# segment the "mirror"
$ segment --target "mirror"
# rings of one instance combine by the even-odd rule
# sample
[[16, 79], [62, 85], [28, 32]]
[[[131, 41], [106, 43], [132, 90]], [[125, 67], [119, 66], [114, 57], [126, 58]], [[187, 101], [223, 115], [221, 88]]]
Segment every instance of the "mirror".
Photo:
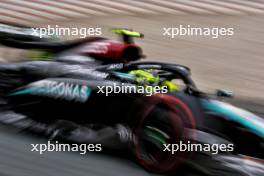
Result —
[[219, 97], [223, 97], [232, 98], [233, 96], [233, 92], [229, 90], [226, 90], [220, 89], [216, 91], [216, 95]]

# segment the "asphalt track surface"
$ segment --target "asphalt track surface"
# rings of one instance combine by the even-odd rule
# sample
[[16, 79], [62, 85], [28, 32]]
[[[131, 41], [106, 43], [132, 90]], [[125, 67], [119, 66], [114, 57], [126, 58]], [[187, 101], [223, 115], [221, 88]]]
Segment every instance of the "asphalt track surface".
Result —
[[[87, 27], [100, 24], [105, 30], [105, 36], [113, 36], [106, 29], [113, 27], [128, 27], [145, 32], [146, 39], [138, 41], [145, 50], [149, 60], [173, 62], [188, 65], [193, 71], [194, 78], [201, 89], [208, 91], [212, 91], [217, 88], [229, 88], [235, 91], [236, 98], [230, 101], [237, 105], [250, 110], [264, 117], [264, 96], [263, 92], [264, 88], [264, 64], [263, 60], [264, 52], [263, 48], [264, 46], [264, 20], [263, 16], [219, 16], [214, 17], [200, 16], [196, 17], [192, 16], [177, 17], [173, 16], [155, 17], [129, 17], [101, 18], [76, 21], [70, 25], [85, 26]], [[107, 155], [91, 153], [84, 156], [74, 153], [55, 153], [53, 152], [42, 155], [30, 151], [31, 148], [30, 143], [46, 143], [45, 139], [34, 137], [19, 133], [15, 130], [11, 130], [1, 126], [0, 129], [0, 176], [51, 176], [55, 175], [72, 176], [111, 176], [143, 176], [151, 175], [142, 169], [132, 161], [122, 158]], [[205, 26], [209, 25], [230, 26], [235, 28], [235, 36], [232, 38], [227, 38], [215, 40], [199, 38], [183, 38], [176, 40], [167, 39], [162, 36], [162, 27], [174, 26], [180, 24], [191, 24]], [[62, 26], [66, 23], [58, 23]]]
[[131, 161], [121, 158], [99, 154], [90, 153], [85, 155], [80, 155], [79, 153], [59, 152], [48, 152], [41, 155], [36, 152], [31, 152], [32, 148], [30, 144], [43, 143], [47, 143], [46, 140], [35, 137], [30, 137], [26, 135], [18, 133], [17, 131], [8, 129], [2, 126], [0, 128], [0, 175], [3, 176], [51, 176], [55, 175], [70, 176], [85, 176], [83, 175], [100, 176], [113, 175], [117, 176], [119, 175], [136, 176], [140, 175], [145, 176], [150, 175], [145, 171], [143, 170], [137, 165]]

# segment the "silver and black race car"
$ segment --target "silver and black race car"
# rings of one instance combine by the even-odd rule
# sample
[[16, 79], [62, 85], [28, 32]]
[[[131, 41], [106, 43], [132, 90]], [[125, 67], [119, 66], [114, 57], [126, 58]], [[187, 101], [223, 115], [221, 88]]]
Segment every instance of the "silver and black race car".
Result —
[[[40, 49], [51, 54], [53, 59], [42, 61], [32, 61], [4, 64], [0, 65], [0, 85], [1, 105], [0, 121], [5, 124], [46, 136], [50, 139], [78, 143], [99, 143], [103, 145], [103, 150], [108, 148], [129, 150], [132, 155], [141, 166], [152, 172], [165, 174], [178, 172], [183, 173], [191, 171], [196, 174], [215, 175], [264, 175], [263, 156], [264, 119], [254, 114], [224, 102], [222, 98], [233, 96], [229, 91], [218, 90], [216, 96], [200, 92], [191, 78], [190, 68], [176, 64], [152, 62], [141, 62], [135, 61], [143, 57], [141, 48], [133, 42], [132, 37], [142, 37], [140, 33], [125, 29], [115, 29], [114, 32], [123, 35], [123, 41], [118, 41], [101, 38], [90, 38], [79, 41], [53, 41], [28, 38], [24, 35], [8, 32], [9, 36], [3, 38], [0, 42], [5, 46], [35, 50]], [[179, 149], [180, 144], [188, 148], [184, 150]]]

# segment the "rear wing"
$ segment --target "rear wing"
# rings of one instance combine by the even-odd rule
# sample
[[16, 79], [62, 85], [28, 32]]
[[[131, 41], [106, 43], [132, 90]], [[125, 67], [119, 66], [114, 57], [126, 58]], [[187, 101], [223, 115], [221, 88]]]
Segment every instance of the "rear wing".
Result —
[[46, 35], [47, 36], [43, 36], [43, 38], [40, 38], [39, 31], [34, 28], [25, 26], [18, 26], [0, 23], [0, 40], [5, 39], [10, 39], [24, 41], [46, 41], [51, 39], [51, 37]]
[[45, 36], [41, 35], [41, 39], [39, 34], [37, 33], [36, 28], [33, 28], [25, 26], [18, 26], [6, 24], [0, 24], [0, 48], [2, 44], [3, 45], [9, 47], [23, 49], [39, 49], [48, 50], [54, 52], [58, 52], [74, 47], [83, 43], [96, 41], [100, 40], [104, 40], [104, 38], [99, 37], [95, 37], [85, 38], [81, 40], [76, 40], [68, 41], [66, 42], [56, 36], [51, 36], [47, 35]]
[[33, 28], [25, 26], [21, 26], [6, 24], [2, 24], [1, 22], [0, 27], [0, 45], [1, 45], [14, 48], [25, 49], [52, 49], [62, 44], [62, 41], [58, 40], [59, 41], [54, 41], [54, 37], [46, 35], [47, 36], [42, 36], [42, 38], [38, 37], [40, 36], [37, 30]]

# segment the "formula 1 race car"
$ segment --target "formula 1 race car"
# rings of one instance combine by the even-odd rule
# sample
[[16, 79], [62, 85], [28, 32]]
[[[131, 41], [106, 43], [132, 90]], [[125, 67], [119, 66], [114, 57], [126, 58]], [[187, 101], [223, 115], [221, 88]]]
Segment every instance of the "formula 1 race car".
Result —
[[[33, 61], [5, 64], [0, 65], [0, 80], [1, 110], [0, 121], [5, 124], [21, 128], [21, 129], [45, 135], [54, 140], [83, 143], [100, 143], [104, 147], [114, 148], [118, 149], [122, 147], [130, 150], [140, 165], [152, 172], [164, 174], [178, 172], [183, 168], [189, 167], [196, 172], [209, 175], [225, 175], [229, 173], [241, 175], [263, 175], [263, 154], [264, 120], [256, 115], [219, 100], [225, 97], [230, 97], [231, 93], [220, 89], [215, 96], [204, 93], [198, 90], [190, 75], [190, 68], [176, 64], [152, 62], [132, 62], [143, 57], [142, 50], [132, 42], [132, 36], [141, 37], [140, 33], [125, 29], [114, 29], [115, 33], [122, 34], [124, 40], [120, 42], [101, 38], [89, 38], [81, 41], [69, 42], [26, 40], [19, 38], [17, 34], [12, 33], [12, 37], [5, 37], [0, 43], [7, 46], [28, 49], [44, 49], [54, 54], [52, 61]], [[189, 150], [180, 151], [176, 146], [180, 143], [189, 146], [193, 145], [200, 146], [208, 145], [206, 150], [193, 151]]]

